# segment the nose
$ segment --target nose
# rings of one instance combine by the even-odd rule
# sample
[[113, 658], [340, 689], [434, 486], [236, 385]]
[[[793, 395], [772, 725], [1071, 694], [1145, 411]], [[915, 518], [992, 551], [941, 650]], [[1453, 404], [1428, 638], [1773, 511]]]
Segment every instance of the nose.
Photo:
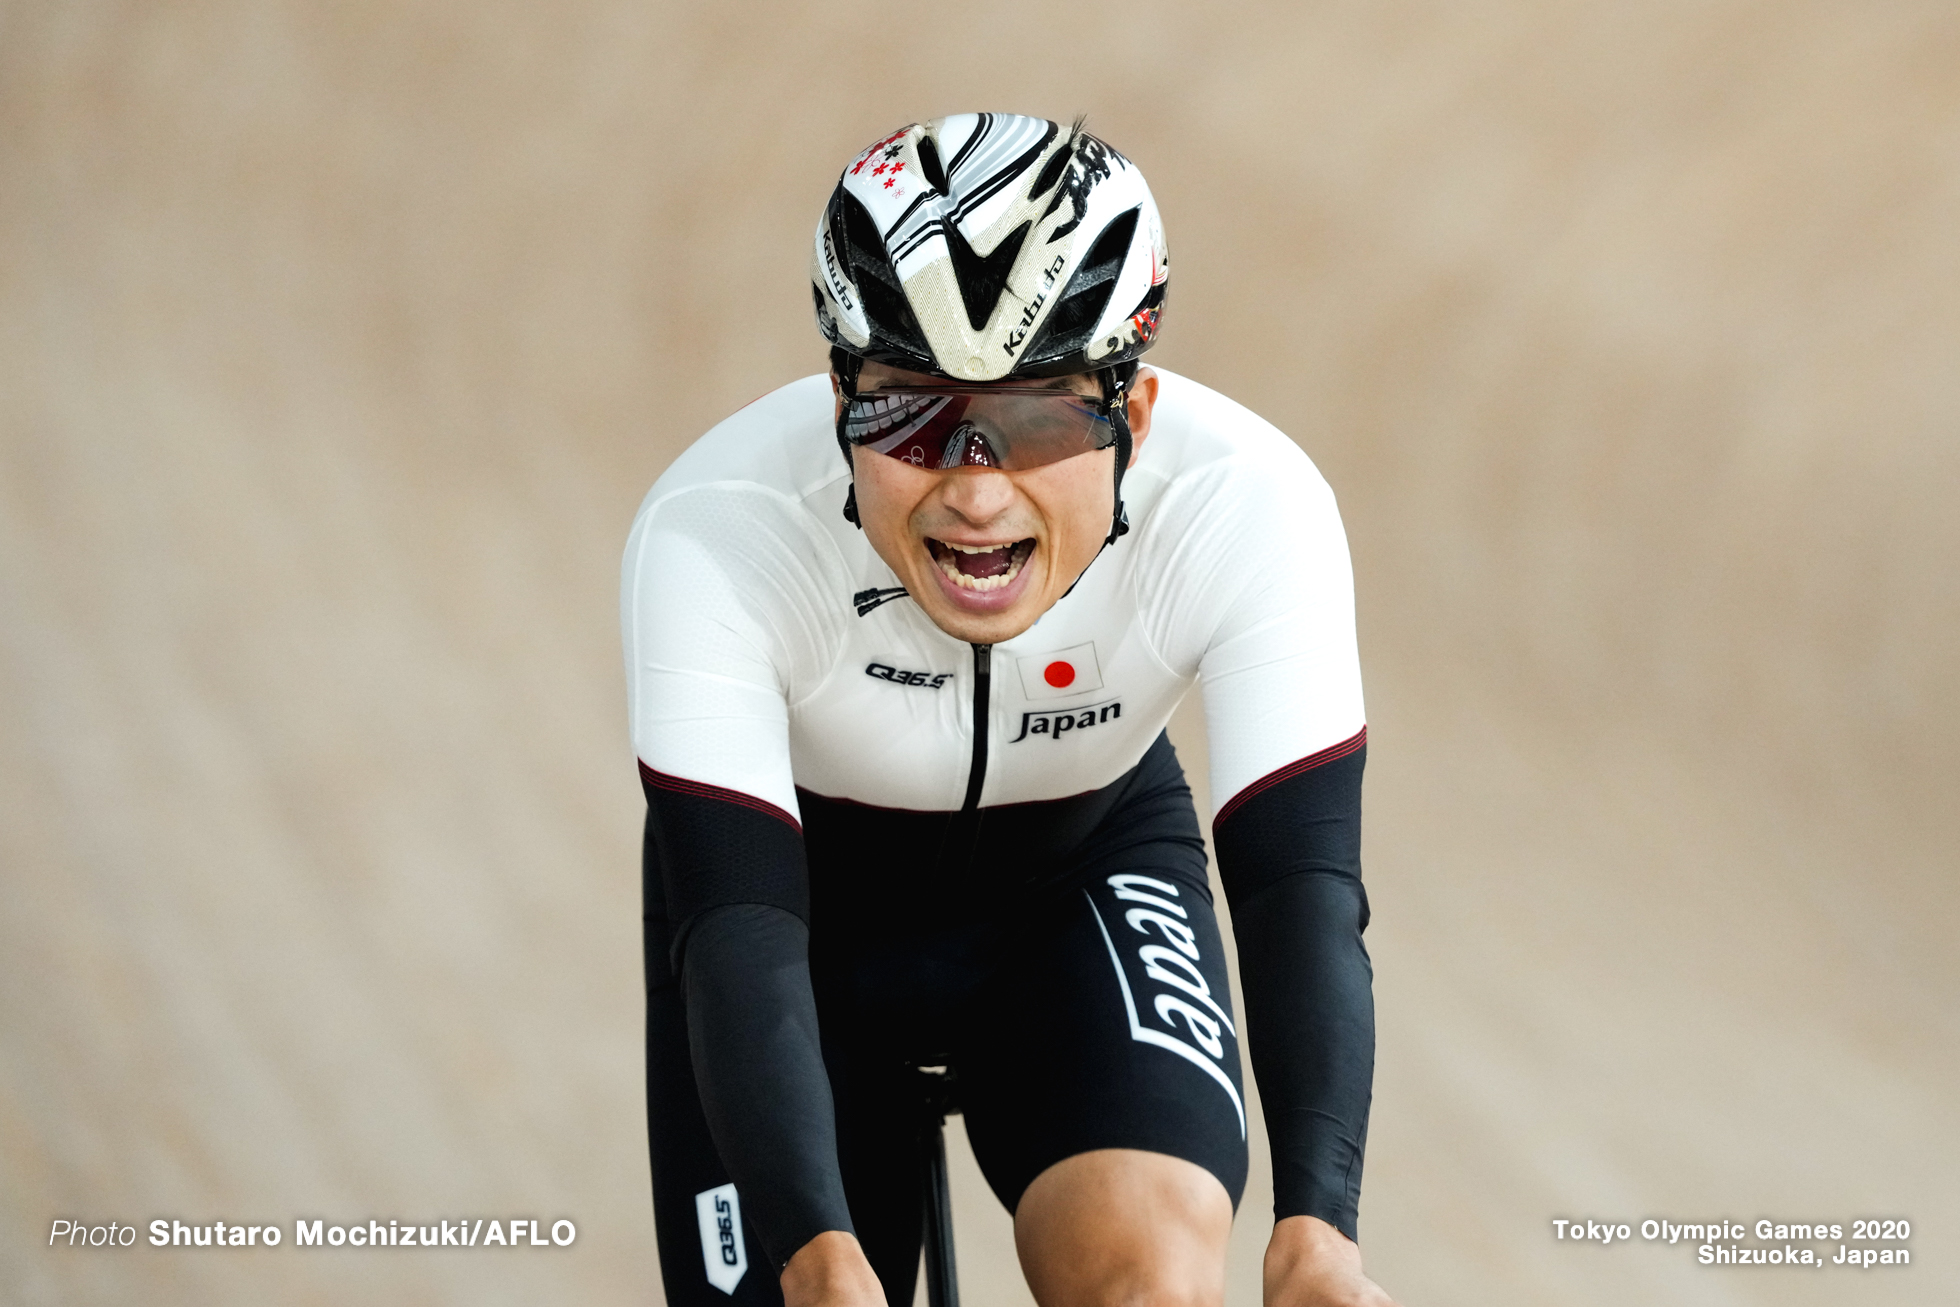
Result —
[[966, 521], [976, 526], [983, 526], [1007, 511], [1015, 501], [1016, 491], [1011, 479], [999, 470], [981, 467], [969, 467], [952, 471], [944, 477], [941, 498], [946, 507]]

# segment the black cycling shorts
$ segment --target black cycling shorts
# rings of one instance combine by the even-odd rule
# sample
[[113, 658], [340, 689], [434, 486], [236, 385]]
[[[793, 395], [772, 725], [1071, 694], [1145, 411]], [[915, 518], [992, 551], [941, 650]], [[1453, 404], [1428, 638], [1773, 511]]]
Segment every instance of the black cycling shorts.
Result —
[[[1237, 1208], [1247, 1173], [1246, 1114], [1236, 1025], [1197, 821], [1173, 751], [1161, 737], [1123, 787], [1119, 801], [1070, 855], [1063, 871], [995, 893], [984, 873], [961, 879], [959, 892], [847, 909], [818, 883], [810, 952], [825, 1058], [836, 1106], [842, 1178], [856, 1232], [895, 1307], [911, 1307], [921, 1245], [923, 1176], [933, 1123], [922, 1108], [918, 1065], [951, 1067], [972, 1148], [992, 1189], [1011, 1212], [1040, 1172], [1074, 1154], [1105, 1148], [1142, 1149], [1190, 1160], [1216, 1175]], [[712, 1145], [694, 1085], [679, 983], [650, 987], [648, 1065], [655, 1212], [667, 1301], [675, 1306], [780, 1303], [777, 1281], [752, 1231], [740, 1227], [738, 1202]]]

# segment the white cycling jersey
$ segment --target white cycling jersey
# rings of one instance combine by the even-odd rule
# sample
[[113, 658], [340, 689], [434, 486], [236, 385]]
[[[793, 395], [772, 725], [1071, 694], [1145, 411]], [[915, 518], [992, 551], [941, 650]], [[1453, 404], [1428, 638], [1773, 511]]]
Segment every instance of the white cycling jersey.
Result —
[[[771, 392], [712, 429], [659, 478], [639, 510], [625, 553], [622, 611], [633, 744], [642, 763], [657, 773], [744, 794], [798, 818], [796, 789], [881, 808], [943, 811], [961, 808], [975, 761], [976, 650], [933, 625], [843, 511], [850, 475], [837, 447], [829, 379], [817, 374]], [[980, 807], [1051, 800], [1103, 788], [1137, 764], [1195, 679], [1204, 685], [1213, 799], [1218, 808], [1261, 778], [1358, 735], [1364, 724], [1349, 554], [1332, 492], [1302, 451], [1266, 421], [1199, 383], [1157, 368], [1162, 383], [1149, 435], [1121, 486], [1132, 529], [1093, 563], [1073, 590], [1021, 636], [992, 647]]]

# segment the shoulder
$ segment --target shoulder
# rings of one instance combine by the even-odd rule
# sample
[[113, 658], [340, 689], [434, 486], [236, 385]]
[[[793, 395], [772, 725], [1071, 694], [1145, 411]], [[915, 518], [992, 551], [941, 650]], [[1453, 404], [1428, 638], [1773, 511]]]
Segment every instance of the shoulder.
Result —
[[1226, 396], [1189, 378], [1159, 368], [1160, 386], [1151, 429], [1136, 465], [1124, 480], [1125, 497], [1142, 520], [1156, 519], [1158, 528], [1180, 532], [1190, 527], [1190, 517], [1271, 512], [1290, 518], [1306, 513], [1335, 513], [1333, 495], [1325, 479], [1299, 445], [1267, 420]]
[[849, 527], [840, 514], [849, 475], [836, 447], [828, 379], [818, 374], [767, 393], [709, 431], [685, 451], [656, 482], [640, 506], [627, 542], [624, 583], [629, 594], [641, 592], [706, 604], [717, 592], [737, 603], [802, 606], [810, 594], [849, 589], [840, 577]]
[[654, 484], [639, 510], [642, 517], [668, 499], [702, 488], [744, 489], [788, 503], [804, 503], [846, 479], [846, 470], [836, 448], [828, 377], [817, 373], [768, 392], [710, 429], [677, 458]]

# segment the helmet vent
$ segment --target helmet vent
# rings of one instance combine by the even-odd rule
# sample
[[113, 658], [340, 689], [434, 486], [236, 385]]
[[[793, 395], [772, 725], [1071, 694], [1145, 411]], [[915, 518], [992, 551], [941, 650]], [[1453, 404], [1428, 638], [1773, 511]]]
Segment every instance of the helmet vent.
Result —
[[935, 143], [931, 137], [922, 135], [918, 141], [917, 152], [920, 168], [925, 180], [936, 190], [942, 194], [950, 194], [950, 186]]
[[1052, 155], [1035, 182], [1028, 195], [1029, 202], [1036, 200], [1056, 184], [1070, 160], [1072, 153], [1069, 142], [1065, 142]]
[[842, 252], [871, 322], [874, 344], [881, 338], [913, 356], [931, 358], [931, 350], [888, 255], [874, 219], [855, 196], [844, 194], [833, 210], [832, 231], [843, 233]]
[[908, 300], [902, 291], [892, 289], [879, 279], [868, 277], [860, 281], [859, 289], [874, 323], [874, 340], [881, 339], [898, 346], [913, 358], [930, 359], [933, 354]]
[[1114, 279], [1121, 270], [1135, 233], [1138, 211], [1133, 209], [1112, 221], [1097, 241], [1084, 261], [1075, 279], [1076, 284], [1084, 286]]
[[1107, 308], [1135, 232], [1139, 211], [1133, 209], [1112, 221], [1068, 283], [1063, 294], [1023, 357], [1029, 363], [1038, 363], [1050, 357], [1082, 349]]
[[841, 243], [847, 252], [854, 279], [867, 272], [897, 288], [900, 283], [875, 221], [856, 196], [846, 195], [840, 208], [844, 239]]

